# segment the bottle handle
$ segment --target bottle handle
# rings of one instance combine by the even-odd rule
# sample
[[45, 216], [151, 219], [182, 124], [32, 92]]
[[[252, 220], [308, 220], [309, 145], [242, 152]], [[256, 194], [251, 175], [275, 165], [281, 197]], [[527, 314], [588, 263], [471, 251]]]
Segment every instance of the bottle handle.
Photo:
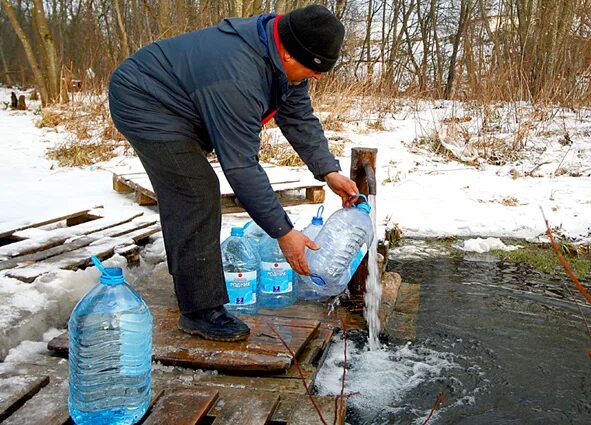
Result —
[[95, 256], [91, 256], [91, 259], [94, 264], [99, 270], [102, 274], [109, 276], [111, 275], [103, 265], [101, 261]]
[[322, 205], [318, 208], [316, 216], [317, 217], [321, 218], [324, 210], [324, 205]]
[[356, 194], [358, 195], [356, 196], [361, 197], [363, 198], [365, 203], [369, 204], [368, 199], [366, 195], [361, 193]]

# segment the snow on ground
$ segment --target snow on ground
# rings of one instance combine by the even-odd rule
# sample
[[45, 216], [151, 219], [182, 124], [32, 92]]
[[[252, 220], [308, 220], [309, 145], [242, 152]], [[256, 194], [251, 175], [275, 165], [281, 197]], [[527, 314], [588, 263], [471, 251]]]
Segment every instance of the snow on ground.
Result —
[[[591, 112], [555, 110], [542, 112], [522, 104], [494, 106], [485, 113], [469, 104], [413, 101], [401, 104], [398, 110], [383, 119], [381, 131], [371, 129], [368, 123], [378, 118], [354, 112], [360, 119], [345, 122], [343, 131], [326, 133], [346, 141], [344, 155], [340, 158], [343, 170], [348, 174], [351, 148], [356, 146], [377, 148], [377, 235], [382, 236], [386, 226], [397, 225], [406, 237], [459, 236], [469, 238], [537, 238], [546, 230], [540, 206], [553, 227], [560, 227], [560, 232], [576, 241], [587, 241], [590, 235], [591, 199], [591, 145], [587, 142], [591, 131]], [[109, 210], [136, 210], [153, 215], [155, 208], [138, 206], [131, 195], [117, 193], [112, 188], [110, 167], [127, 167], [135, 158], [120, 156], [108, 162], [80, 168], [62, 168], [45, 156], [48, 148], [66, 140], [68, 134], [63, 128], [39, 129], [34, 125], [40, 118], [38, 103], [30, 102], [29, 111], [13, 111], [3, 108], [10, 98], [10, 89], [0, 87], [0, 154], [4, 160], [0, 172], [0, 191], [1, 195], [0, 228], [13, 221], [26, 221], [41, 213], [48, 215], [65, 207], [86, 208], [102, 205]], [[7, 278], [0, 271], [0, 360], [23, 340], [40, 340], [49, 328], [63, 328], [70, 312], [77, 300], [96, 282], [97, 272], [91, 269], [78, 271], [60, 271], [40, 277], [30, 285]], [[518, 142], [525, 147], [509, 161], [491, 159], [491, 148], [477, 147], [492, 141], [503, 147]], [[319, 206], [301, 205], [287, 209], [298, 229], [307, 225]], [[503, 249], [501, 240], [488, 239], [463, 243], [466, 250]], [[250, 218], [244, 214], [225, 215], [220, 239], [227, 237], [232, 226], [244, 224]], [[154, 264], [164, 259], [161, 237], [143, 252], [144, 258], [151, 257]], [[340, 207], [340, 200], [327, 189], [325, 217]], [[448, 155], [438, 155], [428, 148], [436, 131]], [[106, 263], [122, 264], [124, 259], [115, 257]], [[151, 265], [145, 263], [145, 269], [128, 273], [146, 273]]]

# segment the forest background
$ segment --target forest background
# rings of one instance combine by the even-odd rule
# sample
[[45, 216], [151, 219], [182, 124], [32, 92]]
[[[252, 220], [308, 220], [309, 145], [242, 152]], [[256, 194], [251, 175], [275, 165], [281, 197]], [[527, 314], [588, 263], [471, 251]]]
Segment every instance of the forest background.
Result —
[[229, 16], [249, 16], [266, 12], [282, 13], [312, 3], [324, 4], [340, 18], [347, 28], [342, 59], [328, 77], [315, 86], [312, 94], [331, 93], [379, 96], [383, 98], [404, 97], [474, 101], [484, 104], [497, 101], [526, 101], [535, 104], [557, 104], [571, 108], [587, 105], [591, 99], [591, 0], [341, 0], [323, 1], [283, 0], [107, 0], [0, 0], [0, 82], [8, 85], [35, 86], [44, 105], [68, 101], [68, 93], [74, 89], [103, 93], [110, 74], [123, 59], [141, 47], [153, 41], [212, 25]]

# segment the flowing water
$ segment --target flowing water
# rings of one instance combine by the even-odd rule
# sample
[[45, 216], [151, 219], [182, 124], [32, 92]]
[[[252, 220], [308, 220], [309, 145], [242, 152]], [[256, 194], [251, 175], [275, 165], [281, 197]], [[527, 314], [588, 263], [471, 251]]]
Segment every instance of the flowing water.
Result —
[[[346, 392], [348, 396], [347, 423], [352, 425], [367, 424], [423, 424], [429, 415], [439, 392], [443, 391], [446, 401], [429, 420], [428, 424], [591, 424], [591, 360], [587, 354], [591, 339], [586, 333], [580, 310], [587, 319], [591, 318], [591, 308], [581, 302], [579, 307], [572, 298], [582, 299], [576, 291], [568, 291], [564, 285], [568, 280], [542, 274], [523, 266], [502, 261], [492, 255], [477, 255], [454, 256], [444, 248], [421, 241], [407, 240], [404, 246], [391, 252], [387, 270], [400, 273], [404, 282], [420, 283], [420, 300], [415, 341], [397, 340], [394, 322], [383, 323], [383, 332], [391, 336], [389, 341], [382, 341], [378, 349], [370, 349], [366, 334], [348, 333]], [[340, 395], [345, 343], [338, 337], [316, 379], [316, 390], [323, 395]]]
[[368, 250], [368, 276], [366, 282], [366, 291], [364, 297], [365, 305], [364, 314], [368, 327], [369, 338], [368, 343], [370, 350], [375, 350], [379, 348], [379, 343], [380, 323], [378, 315], [382, 291], [378, 276], [377, 253], [377, 242], [378, 238], [376, 232], [376, 199], [375, 195], [369, 195], [369, 203], [371, 206], [371, 221], [374, 227], [374, 237], [371, 245]]

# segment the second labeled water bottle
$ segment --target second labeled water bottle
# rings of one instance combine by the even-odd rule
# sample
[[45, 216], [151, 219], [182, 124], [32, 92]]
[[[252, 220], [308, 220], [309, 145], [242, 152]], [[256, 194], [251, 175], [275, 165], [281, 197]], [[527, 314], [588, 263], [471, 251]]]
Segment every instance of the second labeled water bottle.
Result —
[[296, 295], [293, 280], [293, 271], [290, 265], [285, 259], [276, 239], [266, 235], [261, 239], [259, 248], [260, 260], [259, 298], [261, 307], [274, 308], [278, 308], [285, 307], [292, 304], [296, 301]]
[[314, 241], [321, 247], [317, 251], [307, 250], [306, 256], [311, 273], [310, 280], [314, 285], [315, 292], [323, 296], [335, 296], [344, 291], [365, 255], [373, 240], [373, 224], [370, 217], [371, 208], [364, 195], [360, 195], [366, 201], [352, 207], [339, 209], [329, 217]]
[[255, 314], [258, 308], [257, 303], [257, 296], [259, 257], [258, 253], [251, 241], [244, 236], [244, 231], [242, 227], [232, 227], [231, 234], [221, 245], [221, 251], [224, 275], [227, 290], [229, 298], [229, 303], [224, 305], [227, 309], [238, 313]]

